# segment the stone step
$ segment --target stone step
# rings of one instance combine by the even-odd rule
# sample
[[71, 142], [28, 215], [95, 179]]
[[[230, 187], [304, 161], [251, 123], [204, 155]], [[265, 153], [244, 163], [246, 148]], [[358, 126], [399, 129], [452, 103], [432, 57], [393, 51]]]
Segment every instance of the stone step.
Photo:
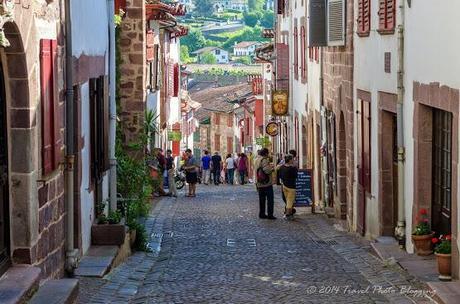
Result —
[[28, 304], [71, 304], [75, 303], [78, 295], [78, 279], [61, 279], [59, 280], [50, 280], [46, 282], [41, 286], [36, 294], [32, 298]]
[[5, 304], [10, 304], [25, 303], [39, 287], [39, 281], [41, 272], [41, 268], [25, 265], [20, 265], [9, 268], [7, 271], [0, 279], [0, 303]]
[[110, 269], [117, 255], [119, 249], [118, 246], [91, 246], [87, 253], [80, 261], [78, 266], [75, 270], [74, 275], [78, 277], [97, 277], [102, 278]]

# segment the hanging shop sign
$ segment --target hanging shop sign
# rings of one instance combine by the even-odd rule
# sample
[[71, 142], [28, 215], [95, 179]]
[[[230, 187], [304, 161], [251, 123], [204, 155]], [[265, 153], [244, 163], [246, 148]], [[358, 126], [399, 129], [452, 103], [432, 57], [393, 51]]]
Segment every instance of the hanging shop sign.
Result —
[[288, 115], [289, 94], [287, 90], [276, 90], [272, 91], [272, 115], [275, 116], [283, 116]]
[[274, 122], [271, 122], [267, 124], [266, 129], [266, 133], [269, 135], [273, 137], [278, 135], [279, 132], [278, 123]]
[[171, 141], [180, 141], [181, 139], [181, 135], [182, 135], [180, 131], [168, 131], [168, 140]]

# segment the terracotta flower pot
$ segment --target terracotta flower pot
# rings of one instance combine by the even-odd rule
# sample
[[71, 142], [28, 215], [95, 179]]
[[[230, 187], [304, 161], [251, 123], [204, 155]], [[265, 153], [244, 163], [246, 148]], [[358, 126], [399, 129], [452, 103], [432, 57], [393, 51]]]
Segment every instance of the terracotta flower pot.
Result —
[[438, 268], [439, 276], [438, 278], [442, 281], [450, 281], [451, 279], [451, 254], [446, 254], [436, 253]]
[[416, 254], [420, 256], [425, 256], [430, 255], [433, 253], [432, 246], [432, 241], [431, 241], [434, 235], [434, 233], [430, 233], [432, 234], [424, 235], [412, 235], [412, 240], [414, 244], [416, 250]]

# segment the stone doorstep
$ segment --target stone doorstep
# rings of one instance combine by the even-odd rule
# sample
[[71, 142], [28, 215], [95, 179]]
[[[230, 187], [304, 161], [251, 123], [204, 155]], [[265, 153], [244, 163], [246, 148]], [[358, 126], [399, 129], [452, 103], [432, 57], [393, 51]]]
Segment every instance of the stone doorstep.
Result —
[[7, 271], [0, 280], [0, 303], [5, 304], [25, 303], [39, 287], [39, 279], [41, 272], [40, 268], [27, 265], [18, 265], [10, 268]]
[[434, 255], [428, 256], [419, 256], [415, 254], [410, 254], [405, 251], [400, 249], [397, 242], [392, 242], [387, 239], [381, 239], [381, 243], [377, 238], [376, 242], [371, 242], [371, 247], [378, 257], [388, 264], [398, 264], [403, 269], [420, 280], [426, 283], [429, 288], [435, 293], [434, 298], [438, 303], [447, 304], [456, 304], [460, 303], [460, 281], [446, 282], [442, 282], [438, 280], [437, 264]]
[[36, 294], [32, 298], [29, 302], [29, 304], [71, 304], [75, 303], [78, 295], [78, 279], [62, 279], [58, 280], [50, 280], [46, 282], [41, 286]]
[[77, 268], [75, 270], [74, 275], [78, 277], [96, 277], [101, 278], [111, 270], [112, 268], [117, 266], [123, 262], [127, 257], [131, 255], [130, 240], [130, 234], [126, 232], [124, 244], [120, 246], [91, 246], [87, 253], [85, 255], [80, 261]]

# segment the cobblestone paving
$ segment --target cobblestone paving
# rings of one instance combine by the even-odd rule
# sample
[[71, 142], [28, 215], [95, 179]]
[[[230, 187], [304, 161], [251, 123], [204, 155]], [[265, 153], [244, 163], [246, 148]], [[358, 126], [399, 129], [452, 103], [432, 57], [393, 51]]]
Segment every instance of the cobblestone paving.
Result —
[[287, 222], [282, 219], [282, 201], [277, 197], [276, 213], [278, 220], [260, 220], [257, 216], [257, 195], [252, 185], [242, 186], [200, 186], [197, 198], [166, 198], [157, 203], [146, 222], [146, 226], [151, 236], [152, 253], [136, 253], [103, 279], [81, 279], [79, 303], [294, 303], [432, 303], [430, 298], [418, 294], [428, 290], [425, 286], [396, 266], [385, 265], [371, 254], [367, 243], [334, 228], [329, 220], [322, 215], [314, 215], [300, 211], [295, 221]]

